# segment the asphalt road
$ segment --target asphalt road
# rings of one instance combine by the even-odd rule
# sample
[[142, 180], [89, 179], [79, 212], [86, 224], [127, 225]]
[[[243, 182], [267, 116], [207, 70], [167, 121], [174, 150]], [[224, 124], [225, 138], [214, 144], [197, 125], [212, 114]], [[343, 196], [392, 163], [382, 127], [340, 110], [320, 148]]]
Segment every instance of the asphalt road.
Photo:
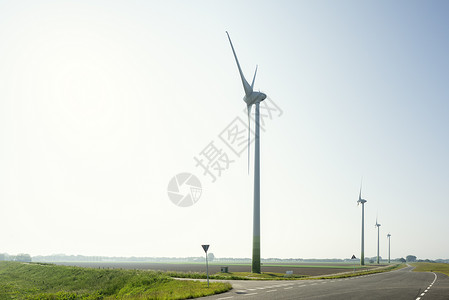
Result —
[[229, 281], [233, 286], [232, 290], [223, 294], [206, 297], [208, 299], [224, 300], [243, 299], [329, 299], [337, 300], [340, 299], [399, 299], [416, 300], [449, 299], [449, 277], [441, 273], [421, 272], [412, 272], [413, 267], [408, 267], [403, 269], [389, 272], [343, 279], [329, 280], [272, 281]]

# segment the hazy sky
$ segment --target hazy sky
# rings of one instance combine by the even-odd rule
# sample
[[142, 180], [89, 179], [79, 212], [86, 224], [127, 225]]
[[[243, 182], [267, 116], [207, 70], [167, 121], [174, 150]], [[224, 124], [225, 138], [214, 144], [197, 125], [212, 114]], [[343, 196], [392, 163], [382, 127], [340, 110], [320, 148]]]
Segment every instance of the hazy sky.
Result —
[[[0, 1], [0, 240], [0, 252], [43, 255], [56, 253], [119, 256], [203, 256], [201, 244], [211, 243], [210, 251], [218, 257], [251, 257], [253, 175], [248, 175], [246, 149], [240, 157], [228, 149], [219, 136], [237, 118], [246, 122], [244, 92], [225, 32], [229, 30], [244, 72], [250, 82], [256, 63], [259, 67], [255, 88], [265, 92], [280, 109], [267, 120], [261, 138], [261, 257], [302, 258], [347, 258], [360, 255], [361, 208], [356, 205], [362, 176], [365, 200], [365, 255], [376, 256], [377, 231], [374, 226], [377, 214], [381, 228], [381, 256], [387, 257], [387, 232], [391, 232], [391, 257], [449, 258], [449, 131], [449, 26], [447, 1], [54, 1]], [[204, 187], [199, 201], [191, 207], [178, 207], [171, 202], [166, 191], [171, 177], [183, 172], [194, 173]], [[231, 162], [214, 183], [195, 162], [212, 141]]]

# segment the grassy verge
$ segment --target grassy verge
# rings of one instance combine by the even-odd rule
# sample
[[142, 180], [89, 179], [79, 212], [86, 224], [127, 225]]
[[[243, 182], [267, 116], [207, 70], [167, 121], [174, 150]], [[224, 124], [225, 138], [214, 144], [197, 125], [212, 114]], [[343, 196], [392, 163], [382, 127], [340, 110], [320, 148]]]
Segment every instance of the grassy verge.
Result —
[[[309, 277], [305, 275], [297, 275], [293, 274], [286, 277], [284, 273], [264, 272], [257, 274], [249, 272], [229, 272], [227, 273], [220, 273], [209, 275], [209, 279], [224, 280], [289, 280], [302, 278]], [[208, 278], [207, 277], [206, 273], [190, 272], [175, 272], [169, 271], [162, 273], [171, 277], [178, 278], [204, 279]]]
[[416, 268], [412, 271], [425, 272], [439, 272], [445, 274], [449, 276], [449, 264], [441, 263], [428, 263], [421, 262], [417, 263], [412, 263], [410, 264]]
[[313, 278], [316, 279], [332, 279], [345, 278], [373, 274], [387, 272], [392, 271], [396, 269], [400, 269], [406, 267], [406, 265], [404, 264], [394, 264], [396, 265], [391, 265], [383, 268], [379, 268], [363, 271], [361, 271], [350, 273], [349, 272], [336, 275], [327, 276], [315, 277]]
[[[260, 274], [256, 274], [249, 272], [240, 272], [218, 273], [214, 275], [209, 276], [210, 279], [227, 280], [300, 280], [323, 279], [334, 279], [352, 277], [378, 273], [386, 272], [406, 267], [406, 264], [395, 264], [389, 266], [366, 270], [353, 272], [347, 272], [335, 275], [312, 276], [302, 275], [297, 275], [293, 274], [286, 277], [284, 273], [264, 272]], [[203, 273], [191, 272], [186, 273], [182, 272], [164, 272], [162, 273], [172, 277], [178, 278], [182, 278], [205, 279], [207, 274]]]
[[61, 266], [46, 264], [7, 262], [0, 262], [0, 300], [15, 299], [44, 300], [56, 299], [61, 300], [72, 300], [81, 299], [85, 300], [108, 299], [182, 299], [199, 297], [224, 292], [232, 288], [230, 284], [217, 282], [211, 283], [209, 289], [206, 282], [192, 281], [182, 281], [176, 280], [160, 272], [136, 270], [123, 270], [113, 269], [109, 270]]

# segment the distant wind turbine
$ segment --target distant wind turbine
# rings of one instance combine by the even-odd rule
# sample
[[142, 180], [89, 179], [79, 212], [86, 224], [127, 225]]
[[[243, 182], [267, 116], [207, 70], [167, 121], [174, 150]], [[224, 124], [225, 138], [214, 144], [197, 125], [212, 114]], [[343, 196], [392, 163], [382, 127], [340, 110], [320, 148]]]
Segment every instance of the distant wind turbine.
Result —
[[387, 234], [388, 242], [388, 263], [390, 263], [390, 244], [391, 234], [389, 233]]
[[362, 204], [362, 222], [361, 241], [361, 252], [360, 263], [361, 265], [365, 265], [364, 260], [364, 220], [364, 204], [368, 201], [366, 200], [361, 198], [361, 194], [362, 186], [361, 184], [360, 189], [359, 198], [357, 202], [357, 205]]
[[377, 250], [377, 264], [381, 263], [379, 261], [379, 241], [380, 241], [379, 237], [380, 227], [382, 225], [378, 223], [377, 218], [376, 216], [376, 222], [375, 227], [377, 227], [378, 231], [378, 235]]
[[254, 84], [257, 71], [257, 65], [251, 85], [246, 80], [241, 69], [238, 59], [228, 32], [226, 31], [233, 53], [239, 72], [245, 93], [243, 99], [247, 106], [248, 120], [248, 172], [249, 172], [250, 126], [250, 114], [252, 105], [256, 105], [255, 118], [256, 125], [255, 136], [255, 154], [254, 177], [254, 200], [253, 223], [253, 242], [252, 265], [252, 273], [261, 273], [260, 240], [260, 146], [259, 135], [260, 131], [259, 124], [260, 117], [259, 108], [259, 103], [266, 99], [266, 94], [253, 91]]

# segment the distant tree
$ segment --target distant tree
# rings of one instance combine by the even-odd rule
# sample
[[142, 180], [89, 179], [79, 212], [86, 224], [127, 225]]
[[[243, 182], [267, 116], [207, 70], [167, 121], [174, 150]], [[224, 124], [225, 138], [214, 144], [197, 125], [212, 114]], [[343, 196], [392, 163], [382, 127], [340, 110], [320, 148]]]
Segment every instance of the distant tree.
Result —
[[413, 255], [410, 255], [406, 256], [406, 261], [409, 262], [415, 262], [417, 258], [417, 257]]
[[213, 261], [215, 258], [215, 257], [213, 253], [208, 253], [208, 259], [209, 261]]
[[31, 262], [31, 256], [28, 254], [20, 253], [22, 254], [18, 254], [15, 258], [15, 261], [24, 262]]
[[371, 258], [369, 261], [370, 264], [373, 264], [374, 262], [373, 258], [372, 260]]
[[406, 260], [404, 258], [400, 258], [399, 261], [402, 263], [406, 263]]
[[429, 263], [433, 263], [436, 262], [428, 259], [426, 259], [422, 260], [424, 259], [420, 259], [416, 261], [419, 262], [424, 262]]
[[0, 255], [0, 261], [5, 261], [6, 259], [6, 255], [2, 253]]

